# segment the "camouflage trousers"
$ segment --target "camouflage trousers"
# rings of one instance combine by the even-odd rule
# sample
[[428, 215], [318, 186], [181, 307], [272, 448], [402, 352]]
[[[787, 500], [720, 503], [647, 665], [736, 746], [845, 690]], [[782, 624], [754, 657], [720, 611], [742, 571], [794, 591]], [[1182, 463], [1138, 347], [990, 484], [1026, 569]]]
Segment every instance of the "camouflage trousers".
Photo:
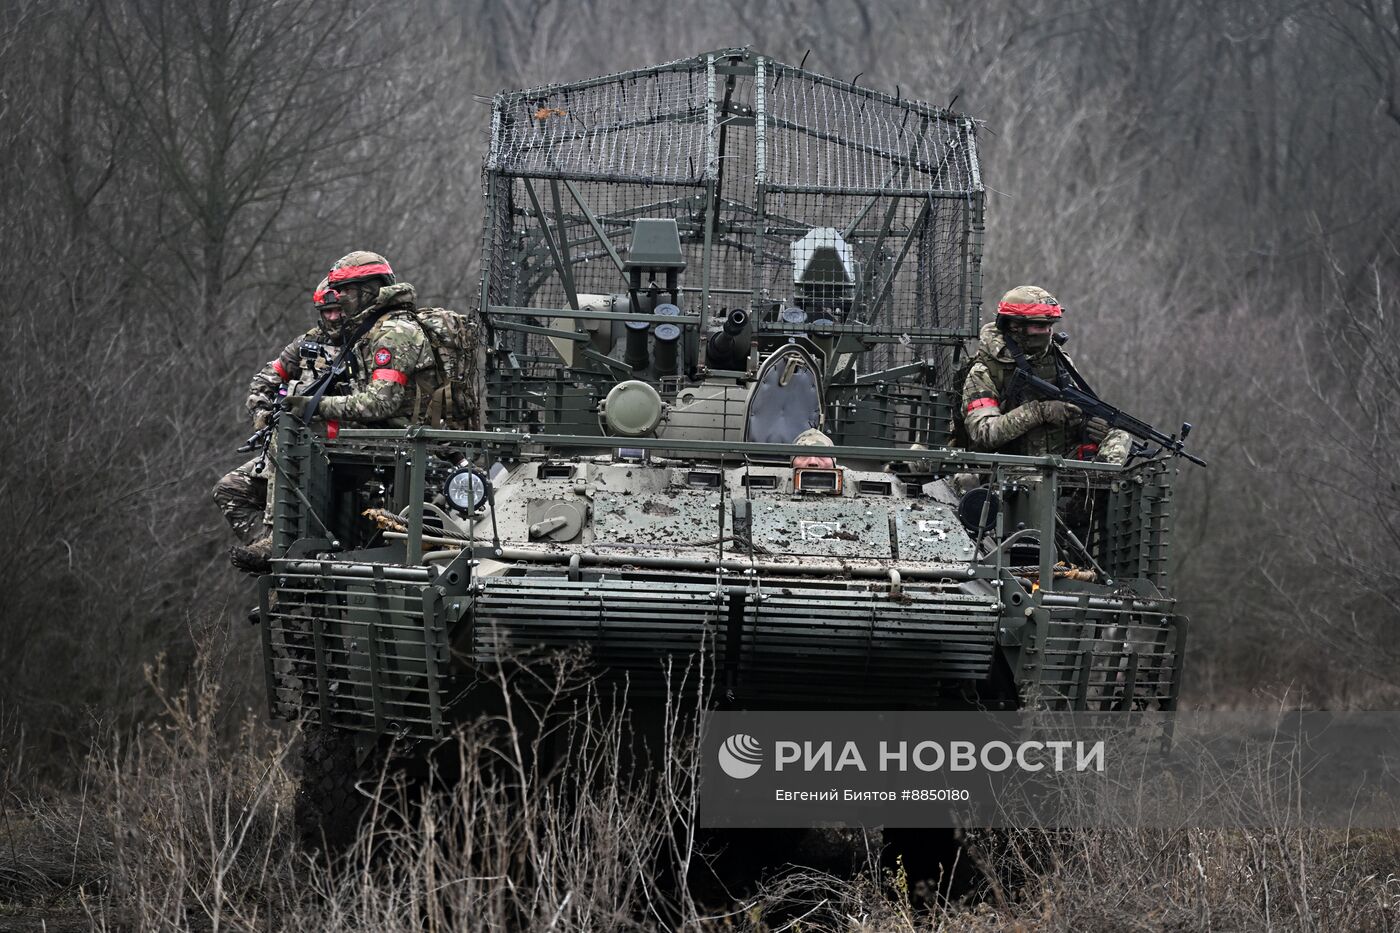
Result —
[[259, 460], [255, 458], [239, 466], [221, 478], [213, 489], [213, 499], [242, 543], [248, 544], [270, 532], [272, 523], [272, 465], [268, 461], [260, 474], [256, 469]]

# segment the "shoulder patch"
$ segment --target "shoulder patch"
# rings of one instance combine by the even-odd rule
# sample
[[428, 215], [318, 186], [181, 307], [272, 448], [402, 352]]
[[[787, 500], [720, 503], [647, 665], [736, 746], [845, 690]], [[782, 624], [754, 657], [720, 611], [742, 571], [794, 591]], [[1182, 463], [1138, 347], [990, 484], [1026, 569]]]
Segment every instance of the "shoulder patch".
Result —
[[386, 347], [379, 347], [374, 354], [374, 361], [377, 366], [383, 367], [389, 365], [392, 360], [392, 352]]

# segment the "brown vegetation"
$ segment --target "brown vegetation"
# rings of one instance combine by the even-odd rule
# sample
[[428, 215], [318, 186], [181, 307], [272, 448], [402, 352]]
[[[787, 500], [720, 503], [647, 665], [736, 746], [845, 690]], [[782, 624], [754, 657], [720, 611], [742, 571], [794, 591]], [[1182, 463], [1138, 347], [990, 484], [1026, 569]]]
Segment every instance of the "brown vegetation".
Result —
[[[209, 633], [201, 642], [190, 680], [174, 683], [159, 663], [145, 672], [162, 715], [125, 737], [106, 732], [82, 765], [78, 791], [48, 796], [6, 793], [0, 847], [0, 929], [47, 929], [394, 931], [497, 929], [897, 930], [1390, 929], [1400, 922], [1394, 834], [1349, 834], [1284, 828], [1251, 832], [1142, 830], [979, 832], [966, 839], [961, 857], [972, 862], [971, 881], [911, 878], [902, 866], [880, 870], [877, 835], [847, 843], [852, 867], [834, 874], [784, 864], [797, 853], [778, 853], [756, 889], [734, 891], [713, 859], [725, 848], [758, 842], [696, 832], [692, 774], [695, 748], [678, 727], [697, 685], [681, 676], [655, 769], [641, 776], [631, 770], [633, 730], [608, 697], [598, 695], [563, 662], [546, 680], [575, 686], [528, 700], [516, 692], [506, 712], [458, 734], [444, 759], [467, 777], [435, 795], [407, 797], [390, 768], [366, 777], [376, 830], [363, 829], [348, 859], [332, 863], [298, 845], [290, 820], [294, 783], [289, 766], [299, 739], [248, 716], [232, 738], [220, 730], [220, 669], [229, 641]], [[550, 742], [561, 748], [569, 767], [551, 767]]]

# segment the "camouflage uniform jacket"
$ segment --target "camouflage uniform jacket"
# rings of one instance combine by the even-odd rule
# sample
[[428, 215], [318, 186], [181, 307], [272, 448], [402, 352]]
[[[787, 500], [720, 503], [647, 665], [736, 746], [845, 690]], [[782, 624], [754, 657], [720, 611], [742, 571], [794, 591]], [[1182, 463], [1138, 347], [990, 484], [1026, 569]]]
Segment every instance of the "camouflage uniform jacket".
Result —
[[328, 347], [332, 346], [319, 327], [313, 327], [287, 345], [275, 359], [263, 365], [252, 378], [247, 399], [245, 404], [249, 414], [255, 418], [259, 413], [270, 411], [276, 406], [282, 389], [290, 383], [298, 381], [303, 375], [303, 360], [301, 356], [301, 348], [306, 342], [321, 343]]
[[[1031, 399], [1007, 397], [1007, 389], [1016, 368], [1016, 363], [996, 322], [989, 322], [979, 331], [980, 346], [964, 383], [962, 401], [968, 435], [975, 450], [1027, 455], [1054, 455], [1121, 463], [1126, 460], [1132, 439], [1122, 431], [1110, 431], [1096, 450], [1081, 450], [1082, 427], [1044, 424], [1039, 403]], [[1034, 374], [1050, 382], [1056, 382], [1057, 370], [1054, 354], [1070, 359], [1057, 346], [1028, 361]]]
[[355, 363], [351, 372], [350, 394], [324, 397], [317, 414], [328, 421], [378, 427], [403, 427], [422, 419], [438, 378], [433, 354], [423, 327], [413, 318], [415, 290], [405, 282], [382, 288], [371, 314], [387, 309], [354, 346]]

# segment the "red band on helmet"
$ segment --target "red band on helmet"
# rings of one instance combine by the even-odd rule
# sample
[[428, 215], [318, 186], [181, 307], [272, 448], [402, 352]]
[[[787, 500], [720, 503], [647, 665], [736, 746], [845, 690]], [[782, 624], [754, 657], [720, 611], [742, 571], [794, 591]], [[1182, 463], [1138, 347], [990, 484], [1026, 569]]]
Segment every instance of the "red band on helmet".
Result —
[[969, 413], [975, 410], [988, 407], [996, 408], [1000, 406], [996, 399], [989, 397], [983, 397], [972, 401], [967, 405], [966, 410]]
[[997, 314], [1001, 315], [1031, 317], [1043, 317], [1060, 318], [1062, 314], [1062, 306], [1039, 303], [1026, 303], [1022, 304], [1001, 302], [998, 306]]
[[393, 276], [392, 268], [386, 263], [373, 263], [365, 265], [345, 267], [331, 271], [328, 276], [328, 283], [333, 284], [351, 279], [356, 279], [379, 275]]
[[371, 377], [372, 380], [378, 380], [391, 381], [406, 386], [408, 381], [407, 375], [399, 371], [391, 369], [377, 369], [372, 372]]
[[329, 420], [326, 422], [327, 436], [328, 439], [334, 439], [338, 436], [340, 428], [339, 422], [335, 420]]
[[318, 289], [313, 293], [313, 304], [320, 306], [329, 294], [331, 303], [338, 305], [340, 298], [339, 293], [334, 290], [329, 288], [324, 290]]
[[275, 371], [284, 382], [291, 380], [291, 377], [286, 370], [280, 360], [274, 360], [272, 364]]

